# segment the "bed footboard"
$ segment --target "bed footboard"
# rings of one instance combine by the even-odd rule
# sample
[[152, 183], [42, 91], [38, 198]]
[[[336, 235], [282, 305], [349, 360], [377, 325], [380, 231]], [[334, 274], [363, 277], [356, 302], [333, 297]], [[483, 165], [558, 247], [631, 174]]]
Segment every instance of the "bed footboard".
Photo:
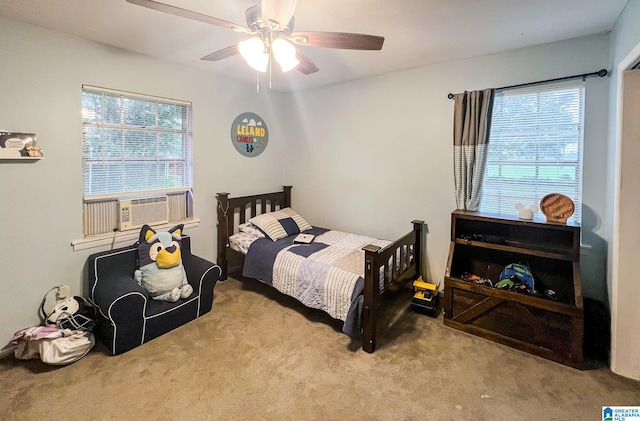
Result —
[[417, 278], [421, 275], [421, 246], [424, 221], [413, 220], [413, 230], [385, 248], [369, 245], [362, 248], [365, 252], [364, 302], [362, 318], [362, 344], [363, 350], [369, 353], [375, 352], [376, 344], [377, 325], [380, 296], [386, 292], [390, 292]]

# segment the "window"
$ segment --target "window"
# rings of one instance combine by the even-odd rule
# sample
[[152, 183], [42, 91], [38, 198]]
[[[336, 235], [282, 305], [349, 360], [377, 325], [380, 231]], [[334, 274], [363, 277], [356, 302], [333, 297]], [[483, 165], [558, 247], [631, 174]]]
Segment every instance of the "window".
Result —
[[84, 85], [82, 96], [83, 144], [84, 228], [84, 236], [112, 232], [118, 225], [117, 199], [166, 195], [169, 203], [168, 221], [181, 221], [190, 218], [192, 181], [192, 158], [191, 103], [99, 88]]
[[497, 91], [495, 97], [486, 168], [480, 210], [490, 212], [518, 216], [515, 203], [522, 203], [527, 207], [532, 204], [538, 205], [542, 197], [549, 193], [561, 193], [572, 199], [576, 209], [569, 221], [581, 223], [583, 126], [584, 116], [584, 82], [573, 82], [559, 84], [549, 84]]

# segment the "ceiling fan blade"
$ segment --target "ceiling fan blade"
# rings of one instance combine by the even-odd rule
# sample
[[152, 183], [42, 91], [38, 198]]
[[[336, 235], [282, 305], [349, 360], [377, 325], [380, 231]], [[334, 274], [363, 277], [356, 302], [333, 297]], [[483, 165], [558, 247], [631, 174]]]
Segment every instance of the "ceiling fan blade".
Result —
[[252, 34], [252, 30], [246, 27], [207, 15], [170, 5], [153, 0], [126, 0], [127, 2], [159, 11], [197, 21], [234, 30], [234, 31]]
[[201, 58], [201, 60], [214, 61], [218, 61], [230, 57], [239, 53], [238, 46], [234, 45], [229, 47], [219, 50]]
[[269, 28], [276, 30], [282, 30], [286, 28], [294, 13], [297, 6], [298, 0], [262, 0], [261, 5], [262, 20]]
[[308, 75], [319, 71], [319, 68], [306, 56], [299, 51], [296, 52], [296, 58], [301, 62], [297, 65], [296, 69], [302, 73]]
[[329, 48], [362, 50], [380, 50], [384, 42], [384, 37], [372, 35], [337, 32], [294, 32], [287, 39], [297, 44], [302, 45]]

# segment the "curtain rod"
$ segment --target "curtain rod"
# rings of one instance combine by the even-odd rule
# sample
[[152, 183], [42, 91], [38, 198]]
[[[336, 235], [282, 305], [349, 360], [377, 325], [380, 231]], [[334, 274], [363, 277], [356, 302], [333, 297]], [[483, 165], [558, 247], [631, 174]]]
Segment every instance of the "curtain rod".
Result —
[[[514, 85], [498, 88], [495, 90], [501, 90], [521, 87], [535, 85], [544, 83], [548, 83], [573, 79], [580, 78], [584, 81], [587, 77], [594, 76], [605, 77], [608, 73], [607, 69], [602, 69], [596, 72], [583, 74], [564, 77], [546, 80], [526, 83], [522, 84]], [[447, 95], [449, 99], [453, 99], [454, 94], [450, 93]]]

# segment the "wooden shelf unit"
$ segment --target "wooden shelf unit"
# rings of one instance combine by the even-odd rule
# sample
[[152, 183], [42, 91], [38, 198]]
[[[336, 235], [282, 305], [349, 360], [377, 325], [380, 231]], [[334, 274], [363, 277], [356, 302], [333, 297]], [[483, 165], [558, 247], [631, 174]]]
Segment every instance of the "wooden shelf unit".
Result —
[[[549, 223], [538, 220], [529, 221], [469, 211], [453, 211], [451, 222], [451, 242], [444, 282], [444, 324], [527, 352], [577, 368], [582, 368], [583, 362], [584, 314], [579, 262], [580, 252], [580, 226], [568, 224]], [[535, 288], [538, 293], [533, 295], [495, 288], [461, 279], [465, 272], [497, 282], [504, 267], [511, 263], [523, 263], [529, 266], [535, 278]], [[542, 294], [547, 288], [556, 292], [558, 299], [554, 301]]]

